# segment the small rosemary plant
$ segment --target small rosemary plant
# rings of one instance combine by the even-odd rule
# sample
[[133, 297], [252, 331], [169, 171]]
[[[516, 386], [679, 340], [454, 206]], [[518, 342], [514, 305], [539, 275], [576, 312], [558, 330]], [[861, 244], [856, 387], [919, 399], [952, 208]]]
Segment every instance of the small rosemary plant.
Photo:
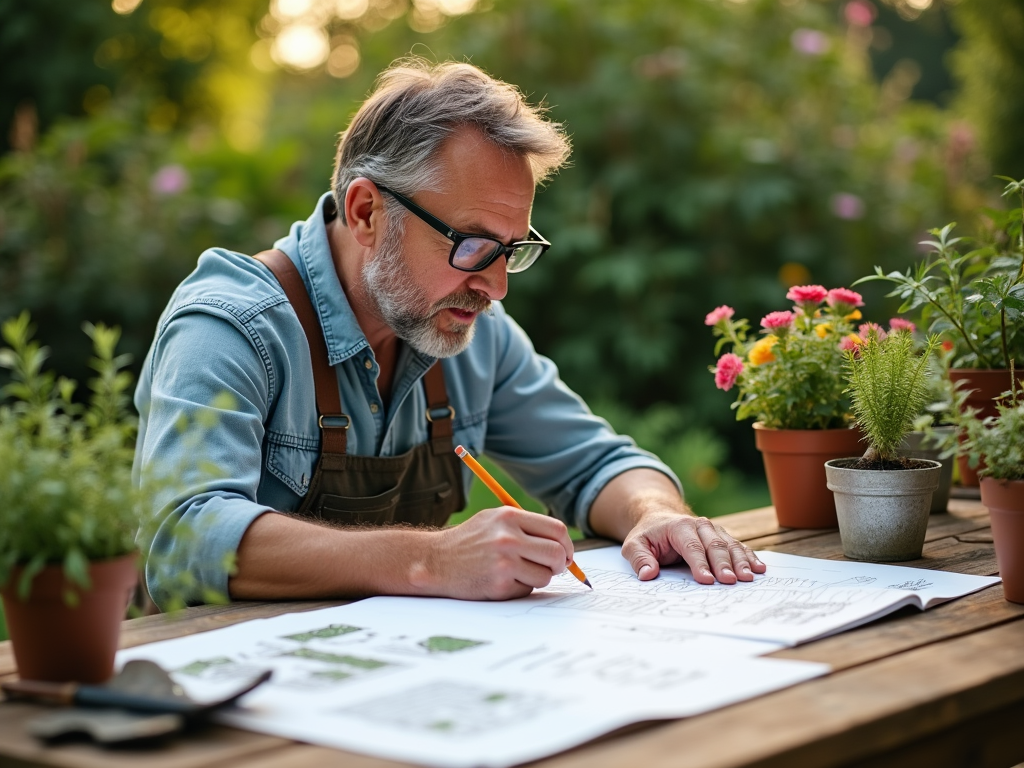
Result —
[[900, 468], [904, 466], [898, 450], [905, 437], [914, 427], [914, 422], [928, 402], [927, 374], [930, 359], [938, 343], [938, 337], [929, 338], [923, 350], [915, 353], [915, 340], [907, 329], [886, 334], [882, 329], [872, 328], [859, 345], [847, 352], [846, 366], [853, 411], [857, 423], [866, 436], [869, 445], [862, 459], [862, 468]]

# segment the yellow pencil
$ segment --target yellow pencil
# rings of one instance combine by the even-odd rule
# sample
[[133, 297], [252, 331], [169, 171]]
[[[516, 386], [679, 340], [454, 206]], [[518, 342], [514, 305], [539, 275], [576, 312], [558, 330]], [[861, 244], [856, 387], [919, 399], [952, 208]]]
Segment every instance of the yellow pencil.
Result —
[[[460, 445], [455, 448], [456, 453], [466, 464], [488, 487], [499, 499], [505, 505], [523, 509], [514, 499], [464, 447]], [[582, 570], [571, 560], [568, 568], [569, 572], [581, 582], [592, 589], [593, 587]]]

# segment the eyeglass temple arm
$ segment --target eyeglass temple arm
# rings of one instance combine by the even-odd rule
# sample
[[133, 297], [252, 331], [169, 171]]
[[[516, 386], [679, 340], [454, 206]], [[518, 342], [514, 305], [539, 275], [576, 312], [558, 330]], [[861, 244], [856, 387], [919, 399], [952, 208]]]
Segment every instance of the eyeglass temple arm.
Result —
[[378, 189], [389, 194], [393, 197], [401, 204], [420, 218], [427, 224], [450, 240], [454, 240], [458, 234], [443, 222], [407, 198], [381, 184], [376, 184]]

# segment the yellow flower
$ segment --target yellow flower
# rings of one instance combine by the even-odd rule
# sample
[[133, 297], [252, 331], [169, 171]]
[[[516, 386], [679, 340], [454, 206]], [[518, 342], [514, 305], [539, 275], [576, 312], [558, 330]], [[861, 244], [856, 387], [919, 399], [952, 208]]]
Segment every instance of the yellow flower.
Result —
[[854, 311], [844, 317], [845, 320], [849, 321], [862, 319], [862, 314], [859, 309], [855, 309]]
[[832, 329], [832, 325], [829, 323], [821, 323], [815, 327], [815, 332], [819, 339], [824, 339]]
[[751, 365], [756, 366], [775, 361], [775, 357], [771, 351], [772, 347], [778, 342], [778, 338], [774, 335], [768, 335], [763, 338], [754, 344], [749, 353], [748, 358]]

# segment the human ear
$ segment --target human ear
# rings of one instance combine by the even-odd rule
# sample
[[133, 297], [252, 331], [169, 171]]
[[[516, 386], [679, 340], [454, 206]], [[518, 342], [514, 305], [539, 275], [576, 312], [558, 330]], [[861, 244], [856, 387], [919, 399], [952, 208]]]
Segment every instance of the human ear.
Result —
[[363, 247], [373, 247], [382, 228], [383, 202], [380, 192], [370, 180], [359, 176], [351, 182], [346, 191], [344, 203], [345, 222], [352, 237]]

